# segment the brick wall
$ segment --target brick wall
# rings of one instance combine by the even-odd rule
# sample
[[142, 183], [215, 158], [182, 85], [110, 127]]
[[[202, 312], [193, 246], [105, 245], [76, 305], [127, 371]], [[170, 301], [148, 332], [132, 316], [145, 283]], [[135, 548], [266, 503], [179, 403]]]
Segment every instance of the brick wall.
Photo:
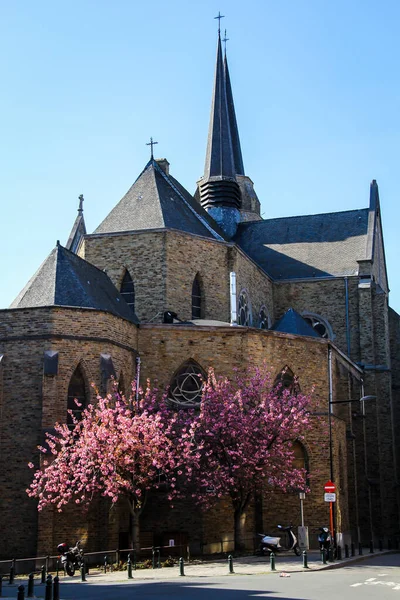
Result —
[[[67, 392], [70, 378], [76, 367], [80, 363], [86, 376], [88, 389], [92, 381], [101, 384], [100, 353], [110, 354], [117, 374], [124, 373], [124, 379], [131, 382], [135, 371], [135, 348], [137, 344], [137, 329], [135, 325], [109, 314], [87, 309], [38, 308], [27, 310], [16, 309], [0, 311], [0, 352], [4, 357], [1, 362], [0, 427], [0, 528], [2, 534], [1, 557], [34, 556], [36, 552], [54, 552], [59, 533], [44, 520], [45, 526], [38, 532], [38, 519], [35, 501], [28, 498], [25, 492], [32, 478], [32, 471], [26, 466], [29, 461], [39, 464], [37, 445], [43, 443], [43, 429], [52, 427], [57, 419], [65, 423], [67, 407]], [[59, 354], [59, 365], [58, 376], [43, 375], [43, 355], [46, 350], [56, 350]], [[78, 539], [82, 532], [82, 521], [77, 520], [76, 527], [69, 522], [70, 536]], [[100, 528], [97, 534], [102, 535]]]

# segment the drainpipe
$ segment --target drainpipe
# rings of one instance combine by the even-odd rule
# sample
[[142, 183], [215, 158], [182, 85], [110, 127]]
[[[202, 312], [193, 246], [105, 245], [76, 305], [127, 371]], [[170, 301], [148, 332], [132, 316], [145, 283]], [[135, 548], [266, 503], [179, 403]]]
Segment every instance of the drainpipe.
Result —
[[351, 354], [350, 333], [349, 307], [349, 294], [348, 281], [348, 277], [344, 277], [345, 287], [345, 303], [346, 325], [346, 332], [347, 350], [347, 354], [349, 358]]
[[230, 302], [231, 322], [231, 326], [237, 325], [237, 310], [236, 287], [236, 272], [230, 272]]
[[141, 360], [140, 356], [136, 356], [136, 386], [135, 392], [136, 408], [137, 412], [139, 412], [139, 388], [140, 374]]

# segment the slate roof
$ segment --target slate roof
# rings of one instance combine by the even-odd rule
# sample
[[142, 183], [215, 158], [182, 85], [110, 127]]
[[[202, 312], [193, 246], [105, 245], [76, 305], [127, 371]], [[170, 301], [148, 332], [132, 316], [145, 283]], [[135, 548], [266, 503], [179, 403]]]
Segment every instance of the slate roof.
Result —
[[311, 337], [316, 337], [322, 339], [318, 332], [314, 330], [300, 314], [291, 308], [286, 311], [286, 312], [271, 328], [271, 330], [287, 333]]
[[234, 240], [268, 275], [275, 279], [282, 279], [335, 276], [354, 275], [358, 273], [358, 261], [366, 258], [368, 235], [368, 208], [343, 212], [273, 219], [240, 224]]
[[13, 302], [9, 308], [27, 308], [47, 306], [61, 306], [90, 308], [110, 312], [131, 322], [138, 323], [137, 318], [104, 271], [100, 270], [70, 251], [58, 244], [39, 268], [35, 274]]
[[93, 233], [97, 234], [155, 229], [176, 229], [210, 238], [224, 240], [224, 235], [215, 222], [187, 191], [172, 177], [164, 172], [155, 160], [150, 160], [135, 182], [125, 195]]

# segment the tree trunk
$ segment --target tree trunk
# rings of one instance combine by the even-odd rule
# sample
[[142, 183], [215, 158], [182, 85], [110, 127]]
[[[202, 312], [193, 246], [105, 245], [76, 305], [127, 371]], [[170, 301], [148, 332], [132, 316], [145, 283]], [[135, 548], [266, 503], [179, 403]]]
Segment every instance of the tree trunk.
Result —
[[246, 546], [245, 541], [245, 530], [246, 514], [244, 509], [241, 507], [239, 508], [235, 508], [234, 513], [234, 547], [235, 551], [243, 552]]
[[140, 512], [132, 510], [131, 513], [131, 541], [132, 547], [136, 552], [138, 556], [140, 549]]

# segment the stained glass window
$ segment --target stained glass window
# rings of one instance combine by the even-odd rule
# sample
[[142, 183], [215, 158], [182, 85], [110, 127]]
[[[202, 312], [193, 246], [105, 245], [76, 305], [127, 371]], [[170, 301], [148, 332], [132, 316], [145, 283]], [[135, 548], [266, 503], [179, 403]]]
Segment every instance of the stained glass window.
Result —
[[197, 274], [193, 282], [192, 289], [192, 319], [198, 319], [202, 318], [202, 288], [200, 278], [198, 274]]
[[327, 339], [332, 339], [331, 329], [327, 322], [320, 317], [316, 315], [306, 314], [301, 315], [321, 337]]
[[264, 329], [268, 329], [270, 326], [270, 321], [268, 312], [265, 306], [262, 306], [259, 313], [259, 328]]
[[238, 310], [238, 324], [244, 326], [251, 326], [252, 320], [251, 308], [248, 294], [246, 290], [242, 290], [239, 295]]

